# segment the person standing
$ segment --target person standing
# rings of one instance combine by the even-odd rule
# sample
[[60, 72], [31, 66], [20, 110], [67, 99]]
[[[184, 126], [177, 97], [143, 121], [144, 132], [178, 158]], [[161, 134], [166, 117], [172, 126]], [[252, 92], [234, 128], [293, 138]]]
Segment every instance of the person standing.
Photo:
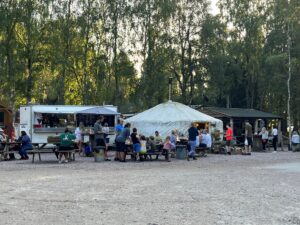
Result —
[[294, 151], [298, 151], [300, 146], [299, 147], [300, 141], [300, 137], [297, 131], [293, 131], [291, 139], [292, 146], [292, 150]]
[[245, 126], [245, 151], [244, 155], [251, 155], [252, 145], [253, 141], [252, 126], [248, 121], [246, 121]]
[[75, 134], [76, 138], [75, 142], [77, 143], [79, 151], [79, 155], [83, 154], [84, 153], [83, 148], [83, 138], [82, 134], [84, 131], [84, 123], [82, 122], [80, 122], [78, 127], [75, 130]]
[[21, 160], [28, 160], [29, 158], [27, 154], [27, 150], [32, 150], [33, 148], [31, 143], [31, 139], [30, 138], [25, 131], [21, 131], [21, 138], [20, 136], [19, 140], [21, 143], [21, 149], [19, 151], [20, 157], [21, 155]]
[[105, 124], [104, 122], [103, 133], [104, 131], [104, 136], [106, 144], [110, 143], [109, 142], [109, 140], [108, 136], [110, 131], [109, 128], [107, 121]]
[[272, 131], [272, 134], [273, 138], [272, 143], [274, 150], [274, 152], [277, 152], [277, 148], [278, 136], [278, 130], [276, 126], [275, 125]]
[[176, 145], [177, 141], [177, 135], [175, 130], [172, 130], [170, 138], [170, 141], [172, 145], [171, 153], [171, 157], [174, 158], [175, 158]]
[[130, 128], [131, 124], [130, 123], [126, 123], [128, 124], [125, 124], [124, 128], [121, 132], [116, 138], [116, 150], [117, 152], [118, 150], [120, 159], [119, 157], [120, 162], [126, 162], [125, 155], [126, 146], [125, 143], [128, 138], [130, 138]]
[[268, 142], [268, 138], [269, 134], [266, 128], [264, 126], [259, 134], [259, 135], [263, 136], [261, 137], [262, 143], [263, 151], [266, 151], [266, 146]]
[[94, 125], [94, 129], [95, 137], [96, 146], [100, 146], [104, 147], [104, 153], [105, 161], [110, 161], [110, 159], [108, 159], [107, 150], [107, 148], [105, 140], [105, 134], [103, 130], [102, 124], [104, 120], [104, 118], [103, 116], [99, 116], [97, 120]]
[[226, 127], [227, 129], [225, 134], [226, 142], [226, 148], [225, 146], [226, 151], [225, 154], [227, 154], [231, 155], [231, 144], [233, 137], [233, 132], [231, 127], [230, 124], [227, 124]]
[[137, 129], [135, 128], [133, 128], [133, 131], [130, 136], [131, 136], [131, 140], [133, 145], [133, 151], [135, 155], [135, 159], [138, 160], [140, 157], [139, 152], [140, 154], [141, 149], [141, 145], [138, 133], [137, 134]]
[[189, 157], [191, 157], [195, 160], [197, 160], [195, 156], [196, 142], [196, 138], [199, 134], [197, 127], [196, 129], [196, 124], [192, 123], [191, 122], [191, 126], [188, 130], [188, 141], [190, 148], [189, 150], [187, 159], [189, 160]]
[[[116, 139], [120, 134], [124, 128], [123, 123], [123, 119], [119, 118], [118, 121], [117, 125], [115, 127], [115, 143], [117, 146]], [[115, 152], [115, 156], [114, 160], [116, 161], [120, 160], [120, 155], [119, 151], [116, 150]]]
[[98, 116], [96, 123], [95, 121], [94, 128], [95, 138], [96, 146], [103, 146], [105, 147], [104, 134], [102, 124], [103, 120], [104, 122], [104, 118], [105, 117], [101, 116], [99, 118]]
[[165, 159], [168, 163], [169, 161], [170, 163], [169, 154], [172, 148], [172, 144], [170, 138], [170, 136], [167, 136], [163, 144], [163, 150], [162, 155], [166, 156], [165, 157]]
[[206, 128], [203, 132], [204, 136], [204, 143], [206, 144], [206, 148], [209, 149], [211, 148], [212, 144], [212, 138], [208, 130]]

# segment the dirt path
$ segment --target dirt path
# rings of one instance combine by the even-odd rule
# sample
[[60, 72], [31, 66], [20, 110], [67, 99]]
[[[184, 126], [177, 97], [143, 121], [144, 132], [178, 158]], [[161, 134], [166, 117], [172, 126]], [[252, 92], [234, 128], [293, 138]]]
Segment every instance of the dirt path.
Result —
[[234, 156], [212, 155], [192, 162], [174, 160], [170, 163], [160, 162], [151, 162], [137, 163], [133, 162], [123, 163], [114, 162], [94, 163], [92, 158], [80, 158], [75, 162], [67, 164], [56, 164], [52, 155], [42, 157], [49, 161], [33, 164], [27, 161], [0, 162], [0, 225], [13, 224], [49, 225], [58, 224], [139, 224], [143, 225], [186, 224], [276, 224], [300, 224], [300, 153], [280, 152], [278, 153], [256, 153], [251, 156]]

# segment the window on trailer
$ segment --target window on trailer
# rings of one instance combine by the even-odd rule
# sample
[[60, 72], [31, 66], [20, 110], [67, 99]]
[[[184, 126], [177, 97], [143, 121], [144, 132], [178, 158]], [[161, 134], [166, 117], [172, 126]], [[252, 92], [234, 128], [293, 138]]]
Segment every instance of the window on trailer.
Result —
[[71, 127], [75, 127], [75, 121], [74, 114], [69, 114], [71, 113], [65, 114], [60, 114], [42, 113], [35, 113], [34, 118], [35, 123], [34, 126], [36, 128], [48, 127], [49, 128], [57, 127], [58, 128], [69, 126]]

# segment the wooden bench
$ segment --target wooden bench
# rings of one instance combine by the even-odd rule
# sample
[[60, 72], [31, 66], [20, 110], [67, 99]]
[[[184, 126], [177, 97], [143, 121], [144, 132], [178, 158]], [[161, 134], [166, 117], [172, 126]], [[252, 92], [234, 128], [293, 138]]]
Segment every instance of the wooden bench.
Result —
[[195, 151], [196, 153], [196, 155], [197, 153], [199, 157], [206, 157], [206, 155], [207, 157], [206, 152], [209, 148], [205, 147], [196, 147]]
[[35, 148], [33, 149], [28, 151], [28, 154], [32, 154], [32, 163], [34, 163], [35, 158], [35, 154], [38, 154], [40, 163], [42, 161], [41, 158], [41, 154], [46, 154], [53, 153], [55, 154], [57, 159], [59, 159], [58, 158], [59, 153], [68, 153], [70, 157], [69, 159], [73, 161], [75, 161], [75, 154], [78, 149], [66, 150], [57, 150], [57, 148], [45, 148], [41, 149], [39, 148]]

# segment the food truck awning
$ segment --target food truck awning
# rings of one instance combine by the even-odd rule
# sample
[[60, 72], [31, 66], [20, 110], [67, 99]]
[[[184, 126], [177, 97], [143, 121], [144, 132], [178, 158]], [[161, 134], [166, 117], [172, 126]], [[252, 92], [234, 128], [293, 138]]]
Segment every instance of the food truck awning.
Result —
[[110, 109], [103, 107], [92, 107], [94, 108], [87, 109], [80, 111], [76, 112], [76, 114], [89, 114], [106, 115], [117, 115], [121, 114]]

